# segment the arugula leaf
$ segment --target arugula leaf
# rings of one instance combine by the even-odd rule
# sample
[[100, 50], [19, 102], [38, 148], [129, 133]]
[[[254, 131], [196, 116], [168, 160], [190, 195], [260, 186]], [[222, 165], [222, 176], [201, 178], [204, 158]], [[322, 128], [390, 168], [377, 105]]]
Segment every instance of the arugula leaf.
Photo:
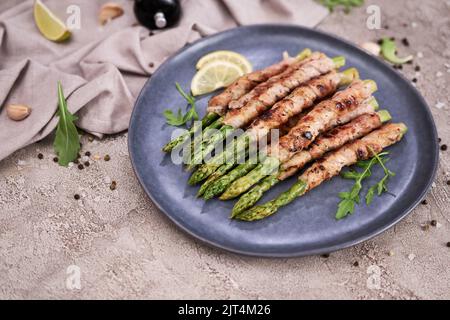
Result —
[[54, 141], [54, 149], [58, 157], [58, 163], [62, 166], [67, 166], [69, 162], [73, 161], [77, 158], [80, 148], [80, 144], [78, 132], [74, 123], [77, 119], [77, 117], [69, 112], [67, 105], [66, 99], [65, 99], [61, 83], [58, 81], [58, 100], [59, 108], [57, 114], [59, 118]]
[[366, 201], [366, 204], [369, 205], [372, 203], [374, 195], [375, 195], [375, 189], [378, 187], [375, 185], [371, 187], [370, 187], [365, 197]]
[[368, 161], [361, 161], [356, 164], [364, 169], [361, 173], [355, 170], [351, 170], [345, 173], [341, 174], [344, 178], [356, 180], [350, 192], [343, 192], [339, 193], [339, 197], [342, 199], [338, 205], [338, 209], [335, 216], [337, 220], [341, 219], [354, 212], [355, 205], [360, 203], [360, 199], [359, 195], [362, 188], [362, 181], [367, 178], [371, 176], [371, 167], [375, 164], [377, 160], [373, 158]]
[[335, 7], [339, 6], [343, 6], [344, 7], [344, 11], [345, 13], [349, 13], [352, 7], [358, 7], [364, 4], [364, 0], [318, 0], [318, 2], [325, 6], [329, 9], [330, 13], [334, 11]]
[[402, 64], [407, 62], [413, 60], [413, 56], [411, 55], [408, 56], [403, 58], [399, 58], [396, 54], [397, 49], [394, 41], [388, 38], [383, 38], [381, 44], [381, 53], [384, 58], [388, 61], [394, 64]]
[[182, 111], [180, 108], [175, 115], [172, 110], [168, 109], [164, 110], [163, 114], [165, 115], [166, 121], [169, 125], [175, 126], [179, 126], [184, 124], [191, 120], [198, 120], [199, 116], [196, 110], [195, 102], [195, 98], [191, 95], [184, 92], [179, 83], [175, 84], [177, 90], [180, 94], [187, 102], [191, 106], [189, 110], [183, 116]]
[[370, 187], [367, 194], [366, 195], [366, 205], [370, 205], [376, 192], [379, 197], [383, 192], [388, 192], [387, 183], [390, 177], [395, 176], [395, 173], [391, 171], [385, 166], [385, 162], [389, 159], [385, 159], [381, 157], [380, 158], [380, 154], [375, 154], [372, 149], [369, 148], [372, 152], [374, 155], [374, 157], [383, 169], [383, 170], [385, 174], [383, 178], [376, 184], [374, 186]]

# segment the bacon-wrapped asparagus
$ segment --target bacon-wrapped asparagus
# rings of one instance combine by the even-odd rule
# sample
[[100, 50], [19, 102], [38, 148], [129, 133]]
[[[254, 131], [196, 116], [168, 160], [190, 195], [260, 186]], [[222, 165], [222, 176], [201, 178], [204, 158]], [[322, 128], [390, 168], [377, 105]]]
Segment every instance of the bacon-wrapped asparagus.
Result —
[[[320, 136], [316, 139], [308, 150], [304, 150], [296, 154], [288, 161], [281, 166], [281, 172], [277, 175], [270, 175], [266, 177], [240, 198], [233, 208], [231, 217], [235, 216], [254, 205], [262, 196], [265, 192], [278, 183], [293, 175], [305, 166], [309, 162], [320, 158], [326, 153], [341, 147], [345, 144], [361, 137], [367, 134], [371, 131], [378, 128], [391, 119], [389, 112], [384, 109], [376, 113], [369, 113], [361, 115], [350, 122], [344, 125], [337, 127], [326, 133]], [[226, 191], [220, 198], [223, 200], [230, 199], [231, 197]]]
[[401, 122], [396, 124], [387, 124], [364, 137], [348, 144], [331, 153], [324, 158], [317, 161], [299, 177], [299, 179], [291, 188], [274, 199], [262, 205], [254, 207], [236, 216], [237, 219], [248, 221], [260, 220], [273, 214], [281, 207], [285, 206], [300, 196], [324, 182], [339, 174], [344, 167], [352, 165], [361, 160], [366, 160], [382, 151], [385, 148], [401, 140], [407, 129], [406, 125]]
[[246, 105], [239, 109], [230, 110], [224, 117], [223, 124], [219, 131], [214, 134], [202, 144], [199, 150], [195, 150], [188, 167], [189, 169], [202, 162], [203, 158], [213, 150], [217, 143], [222, 141], [232, 133], [235, 129], [244, 127], [255, 118], [269, 108], [279, 100], [287, 96], [293, 89], [306, 82], [316, 77], [341, 67], [346, 60], [342, 57], [331, 59], [320, 53], [317, 53], [306, 59], [304, 61], [299, 68], [280, 77], [275, 82], [271, 82], [265, 91], [250, 100]]
[[[230, 168], [235, 164], [230, 162], [237, 158], [236, 153], [241, 154], [247, 147], [250, 142], [257, 141], [264, 137], [273, 129], [278, 128], [294, 116], [313, 105], [316, 101], [324, 98], [334, 93], [338, 87], [347, 85], [360, 76], [355, 68], [350, 69], [337, 73], [333, 71], [310, 81], [304, 85], [297, 88], [288, 96], [275, 104], [272, 108], [264, 112], [260, 117], [255, 120], [247, 130], [245, 134], [241, 135], [234, 143], [233, 147], [227, 150], [225, 155], [218, 155], [203, 165], [193, 174], [189, 180], [189, 184], [195, 184], [205, 179], [218, 169], [225, 158], [226, 167]], [[219, 175], [215, 174], [216, 178], [227, 172], [220, 171]]]
[[307, 48], [298, 54], [296, 58], [290, 57], [285, 58], [281, 61], [263, 69], [246, 74], [241, 77], [229, 86], [221, 93], [210, 99], [207, 108], [207, 113], [201, 122], [201, 126], [194, 126], [187, 132], [172, 140], [163, 147], [163, 152], [169, 152], [179, 145], [183, 143], [198, 130], [204, 129], [226, 113], [228, 109], [228, 105], [234, 100], [238, 99], [250, 91], [258, 85], [265, 82], [275, 76], [286, 71], [291, 66], [311, 55], [311, 50]]
[[[280, 138], [279, 143], [270, 145], [268, 152], [268, 156], [249, 173], [232, 183], [227, 191], [227, 197], [235, 197], [243, 193], [267, 175], [277, 172], [279, 165], [289, 160], [294, 154], [307, 148], [321, 132], [328, 131], [333, 127], [342, 123], [342, 119], [354, 114], [351, 112], [357, 110], [364, 101], [366, 101], [377, 88], [375, 82], [371, 80], [362, 81], [358, 80], [353, 82], [350, 86], [334, 95], [331, 99], [323, 101], [317, 105], [305, 116], [301, 118], [296, 126], [292, 128], [288, 134]], [[347, 122], [354, 118], [349, 118]]]
[[[241, 169], [250, 167], [248, 162], [238, 166], [210, 187], [205, 192], [205, 198], [208, 199], [214, 196], [222, 194], [220, 197], [221, 200], [226, 200], [234, 198], [246, 191], [260, 180], [267, 176], [277, 175], [278, 173], [277, 167], [279, 163], [268, 159], [271, 162], [258, 164], [253, 158], [251, 162], [252, 171], [246, 171]], [[364, 103], [364, 105], [351, 112], [340, 117], [333, 123], [332, 127], [342, 123], [346, 123], [359, 116], [368, 113], [373, 113], [378, 108], [378, 104], [374, 97]], [[222, 183], [226, 181], [226, 185]], [[231, 176], [233, 179], [229, 180]]]

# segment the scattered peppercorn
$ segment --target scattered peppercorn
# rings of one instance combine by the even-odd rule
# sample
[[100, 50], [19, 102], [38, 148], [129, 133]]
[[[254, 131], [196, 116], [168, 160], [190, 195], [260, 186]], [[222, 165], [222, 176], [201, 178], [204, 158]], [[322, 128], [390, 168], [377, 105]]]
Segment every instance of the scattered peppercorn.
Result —
[[419, 65], [416, 65], [415, 67], [415, 71], [419, 72], [421, 69]]
[[447, 150], [447, 146], [448, 145], [445, 144], [441, 145], [440, 149], [443, 151], [446, 151]]
[[112, 181], [110, 186], [110, 190], [115, 190], [117, 185], [116, 181]]
[[409, 42], [407, 38], [403, 38], [402, 41], [403, 45], [405, 46], [409, 46]]
[[381, 45], [383, 41], [384, 40], [381, 39], [377, 40], [377, 44]]
[[413, 78], [412, 81], [413, 83], [417, 83], [417, 78]]
[[78, 167], [79, 170], [83, 170], [84, 169], [84, 165], [83, 164], [79, 164]]
[[357, 261], [356, 260], [353, 264], [354, 267], [358, 267], [359, 266], [359, 262]]
[[330, 254], [322, 254], [321, 257], [325, 258], [329, 258]]
[[149, 67], [152, 68], [154, 67], [154, 63], [152, 61], [150, 64], [149, 62]]
[[426, 199], [425, 199], [420, 203], [423, 205], [427, 205], [427, 203], [428, 203]]
[[79, 200], [80, 199], [80, 195], [79, 194], [75, 194], [74, 197], [75, 200]]
[[443, 140], [441, 138], [438, 138], [438, 143], [439, 143]]
[[446, 184], [449, 185], [450, 185], [450, 180], [447, 180]]
[[85, 154], [85, 156], [90, 157], [91, 156], [91, 152], [90, 151], [86, 151]]
[[111, 159], [109, 155], [108, 154], [104, 156], [104, 160], [106, 161], [110, 161], [110, 159]]
[[390, 37], [390, 39], [391, 41], [395, 41], [395, 37]]
[[56, 164], [59, 160], [58, 157], [54, 157], [53, 160]]
[[410, 60], [405, 63], [409, 64], [412, 64], [413, 62], [413, 60]]
[[91, 166], [90, 165], [90, 162], [88, 161], [87, 161], [83, 164], [87, 167]]
[[38, 159], [42, 160], [44, 157], [42, 153], [39, 153], [37, 157], [38, 157]]
[[449, 247], [450, 247], [450, 242], [447, 242], [446, 246]]
[[79, 164], [79, 160], [77, 159], [76, 158], [73, 162], [76, 164]]
[[437, 221], [435, 220], [431, 220], [430, 222], [431, 226], [436, 227], [437, 225]]

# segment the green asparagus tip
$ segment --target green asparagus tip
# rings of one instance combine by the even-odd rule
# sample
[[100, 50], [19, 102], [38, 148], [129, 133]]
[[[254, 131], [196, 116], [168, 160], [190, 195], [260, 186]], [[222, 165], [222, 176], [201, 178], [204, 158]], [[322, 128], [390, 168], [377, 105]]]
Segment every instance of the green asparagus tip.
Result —
[[369, 103], [368, 101], [369, 105], [371, 105], [372, 106], [374, 110], [378, 110], [379, 108], [379, 104], [375, 97], [371, 97]]
[[344, 56], [339, 56], [332, 58], [332, 60], [334, 63], [336, 69], [338, 69], [343, 66], [345, 65], [346, 61]]
[[407, 130], [408, 132], [408, 127], [405, 125], [407, 124], [401, 123], [398, 124], [401, 126], [401, 131], [402, 135], [406, 134]]
[[377, 112], [378, 115], [382, 123], [390, 121], [392, 118], [390, 114], [387, 110], [381, 110]]
[[312, 54], [312, 51], [308, 48], [306, 48], [300, 52], [296, 57], [297, 60], [303, 60], [308, 57]]
[[344, 70], [341, 74], [342, 76], [340, 81], [340, 85], [342, 86], [350, 84], [353, 80], [358, 79], [359, 79], [359, 73], [357, 69], [355, 68], [351, 68]]
[[369, 89], [372, 93], [378, 90], [377, 85], [375, 81], [370, 79], [366, 79], [368, 80], [364, 80], [363, 83], [368, 86]]

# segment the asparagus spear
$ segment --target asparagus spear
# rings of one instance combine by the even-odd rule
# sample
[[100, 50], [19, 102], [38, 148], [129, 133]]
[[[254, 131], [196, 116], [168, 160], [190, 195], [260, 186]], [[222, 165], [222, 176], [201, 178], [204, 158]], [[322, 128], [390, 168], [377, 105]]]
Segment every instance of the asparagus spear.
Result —
[[218, 142], [222, 141], [228, 137], [224, 132], [231, 134], [235, 129], [244, 127], [252, 120], [264, 111], [271, 107], [277, 101], [287, 96], [295, 87], [320, 75], [342, 66], [345, 62], [344, 57], [337, 57], [330, 59], [324, 55], [318, 54], [310, 57], [300, 64], [297, 69], [291, 71], [287, 71], [274, 79], [270, 79], [266, 84], [262, 84], [260, 88], [255, 88], [258, 92], [263, 91], [263, 93], [259, 93], [252, 98], [244, 107], [230, 112], [225, 116], [224, 125], [218, 132], [205, 141], [201, 148], [195, 152], [187, 169], [191, 169], [202, 162], [203, 158], [212, 151]]
[[[234, 159], [232, 153], [241, 153], [248, 148], [249, 143], [259, 140], [264, 137], [273, 129], [278, 128], [305, 109], [313, 105], [316, 100], [326, 97], [336, 91], [338, 87], [348, 85], [354, 80], [359, 78], [358, 70], [351, 68], [339, 73], [331, 73], [317, 78], [295, 89], [289, 96], [275, 104], [272, 108], [261, 115], [260, 118], [256, 119], [243, 135], [233, 142], [233, 148], [230, 148], [225, 151], [226, 155], [221, 154], [216, 156], [198, 169], [189, 179], [189, 184], [195, 184], [203, 180], [209, 176], [223, 163], [224, 159]], [[232, 164], [227, 166], [231, 168]]]
[[[308, 162], [322, 157], [325, 153], [336, 149], [353, 140], [358, 138], [379, 127], [384, 123], [391, 119], [389, 112], [385, 110], [381, 110], [375, 114], [364, 114], [347, 124], [336, 128], [322, 136], [318, 138], [312, 148], [303, 151], [294, 156], [290, 161], [284, 165], [282, 171], [278, 174], [273, 174], [266, 177], [240, 198], [233, 208], [231, 217], [234, 217], [255, 204], [262, 196], [265, 192], [278, 183], [293, 175], [305, 166]], [[230, 199], [236, 194], [229, 194], [229, 188], [220, 198], [223, 200]], [[289, 162], [296, 165], [288, 166]], [[294, 158], [299, 158], [296, 162]]]
[[208, 104], [207, 113], [201, 121], [201, 126], [192, 126], [189, 131], [172, 140], [163, 147], [163, 152], [169, 152], [179, 145], [185, 142], [199, 130], [206, 127], [219, 117], [225, 114], [226, 111], [230, 102], [241, 97], [251, 90], [257, 85], [266, 81], [272, 77], [283, 72], [291, 65], [295, 62], [306, 57], [311, 54], [311, 50], [307, 48], [298, 54], [296, 58], [286, 58], [279, 62], [266, 68], [242, 76], [227, 88], [220, 94], [211, 99]]
[[364, 137], [346, 145], [330, 154], [323, 159], [318, 161], [301, 175], [296, 183], [288, 190], [279, 195], [278, 197], [262, 205], [254, 207], [234, 217], [244, 221], [251, 221], [263, 219], [275, 213], [280, 208], [288, 204], [298, 197], [321, 184], [323, 182], [339, 174], [343, 167], [353, 165], [359, 160], [365, 160], [376, 155], [385, 148], [401, 140], [407, 129], [406, 125], [402, 123], [396, 124], [387, 124]]
[[211, 199], [211, 198], [220, 194], [235, 180], [240, 177], [246, 174], [254, 168], [257, 164], [255, 158], [252, 162], [251, 160], [239, 165], [233, 170], [226, 175], [223, 176], [210, 185], [205, 191], [203, 196], [205, 200]]
[[[225, 196], [227, 199], [235, 197], [250, 189], [255, 184], [269, 174], [277, 172], [279, 165], [287, 161], [297, 152], [309, 146], [317, 135], [322, 131], [328, 130], [340, 123], [344, 123], [349, 121], [360, 114], [352, 114], [352, 111], [358, 110], [362, 101], [376, 89], [376, 84], [366, 80], [366, 82], [357, 82], [350, 86], [346, 89], [337, 93], [330, 99], [322, 102], [312, 109], [313, 110], [301, 119], [295, 127], [286, 135], [281, 138], [277, 144], [272, 144], [269, 150], [270, 155], [254, 168], [252, 172], [232, 183], [227, 191]], [[335, 107], [343, 105], [341, 101], [348, 101], [349, 108]], [[341, 110], [336, 113], [336, 109]], [[301, 142], [297, 145], [297, 140]], [[348, 117], [347, 121], [343, 120]], [[354, 101], [349, 99], [356, 99]]]

